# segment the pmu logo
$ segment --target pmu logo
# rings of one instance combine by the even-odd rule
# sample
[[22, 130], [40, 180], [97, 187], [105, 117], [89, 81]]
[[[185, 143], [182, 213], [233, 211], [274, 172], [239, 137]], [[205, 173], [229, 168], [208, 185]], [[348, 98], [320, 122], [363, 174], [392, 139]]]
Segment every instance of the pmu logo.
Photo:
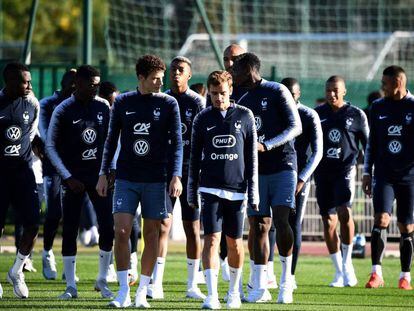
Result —
[[134, 153], [139, 156], [144, 156], [148, 153], [150, 149], [149, 144], [146, 140], [140, 139], [139, 139], [135, 141], [133, 147]]
[[262, 127], [262, 120], [260, 116], [255, 116], [255, 122], [257, 130], [258, 132]]
[[327, 150], [326, 157], [329, 158], [338, 159], [340, 158], [341, 148], [330, 148]]
[[21, 144], [17, 145], [12, 145], [6, 146], [6, 148], [4, 150], [4, 156], [20, 156], [19, 150], [21, 149]]
[[402, 133], [402, 126], [400, 125], [392, 125], [388, 127], [388, 135], [391, 136], [400, 136], [402, 135], [401, 131]]
[[21, 127], [14, 126], [10, 126], [6, 131], [6, 136], [9, 140], [13, 142], [18, 140], [19, 139], [20, 139], [22, 132], [20, 128]]
[[191, 121], [191, 118], [193, 114], [192, 112], [192, 108], [191, 110], [190, 108], [186, 110], [185, 114], [187, 121]]
[[267, 110], [267, 104], [268, 106], [267, 99], [268, 98], [263, 98], [261, 102], [262, 110], [265, 111]]
[[154, 109], [153, 114], [154, 120], [159, 120], [160, 116], [160, 108], [158, 107]]
[[392, 154], [396, 154], [400, 153], [402, 149], [402, 145], [399, 141], [395, 140], [392, 140], [388, 145], [389, 150]]
[[91, 128], [87, 128], [83, 131], [82, 136], [82, 137], [85, 143], [87, 144], [91, 144], [95, 142], [97, 135], [95, 129]]
[[151, 126], [151, 123], [136, 123], [134, 127], [134, 134], [143, 135], [149, 135], [149, 130]]
[[85, 150], [82, 154], [82, 160], [92, 160], [97, 159], [97, 155], [96, 157], [97, 152], [97, 148], [93, 148], [95, 149], [89, 149]]
[[29, 113], [28, 111], [24, 111], [23, 116], [23, 118], [24, 124], [28, 124], [29, 122]]
[[98, 112], [97, 116], [98, 124], [100, 124], [100, 126], [103, 122], [103, 117], [102, 112]]
[[341, 138], [341, 134], [339, 130], [337, 129], [332, 129], [331, 131], [330, 129], [328, 136], [330, 141], [334, 143], [338, 143], [339, 142]]
[[187, 125], [185, 123], [181, 123], [181, 130], [183, 136], [187, 131]]
[[232, 135], [216, 135], [218, 136], [214, 136], [212, 140], [213, 144], [214, 147], [219, 148], [229, 148], [235, 146], [236, 142], [236, 138]]

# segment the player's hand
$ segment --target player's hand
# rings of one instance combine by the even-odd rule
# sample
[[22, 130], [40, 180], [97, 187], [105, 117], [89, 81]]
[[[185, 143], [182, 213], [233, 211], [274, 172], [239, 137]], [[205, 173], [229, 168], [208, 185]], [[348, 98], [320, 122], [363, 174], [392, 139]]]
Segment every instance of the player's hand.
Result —
[[372, 195], [372, 177], [369, 175], [364, 175], [362, 179], [362, 187], [363, 191], [366, 195], [371, 197]]
[[183, 190], [181, 181], [179, 177], [177, 176], [173, 176], [169, 185], [169, 195], [172, 197], [178, 197], [181, 195], [182, 191]]
[[100, 175], [96, 186], [96, 190], [99, 196], [104, 197], [108, 196], [107, 195], [108, 187], [108, 181], [106, 175]]
[[261, 143], [258, 142], [257, 144], [258, 152], [265, 152], [266, 150], [265, 146]]
[[69, 178], [65, 180], [66, 185], [70, 188], [69, 189], [75, 193], [80, 193], [84, 192], [85, 188], [85, 185], [80, 181], [72, 177], [69, 177]]
[[298, 194], [302, 189], [305, 183], [305, 182], [299, 179], [298, 180], [296, 188], [295, 195], [299, 195]]
[[116, 170], [113, 170], [111, 169], [107, 178], [108, 185], [108, 189], [112, 189], [114, 186], [116, 174]]

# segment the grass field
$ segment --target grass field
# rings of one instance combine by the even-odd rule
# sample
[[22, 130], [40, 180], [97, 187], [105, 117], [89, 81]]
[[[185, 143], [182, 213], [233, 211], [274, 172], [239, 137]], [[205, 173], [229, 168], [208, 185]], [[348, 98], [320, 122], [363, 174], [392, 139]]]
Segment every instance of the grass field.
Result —
[[[263, 304], [243, 304], [242, 309], [279, 310], [410, 310], [414, 307], [414, 292], [397, 290], [397, 284], [399, 272], [399, 260], [394, 258], [385, 259], [384, 274], [387, 288], [368, 290], [363, 287], [368, 278], [370, 270], [370, 259], [354, 259], [355, 268], [360, 283], [354, 288], [331, 288], [327, 286], [333, 275], [333, 270], [329, 258], [304, 256], [300, 260], [296, 276], [299, 288], [294, 295], [294, 305], [276, 305], [277, 290], [271, 290], [274, 302]], [[71, 301], [61, 301], [55, 298], [65, 290], [65, 284], [61, 281], [45, 281], [40, 271], [33, 273], [26, 273], [26, 279], [30, 292], [29, 299], [22, 300], [14, 297], [11, 286], [6, 281], [6, 274], [14, 259], [14, 254], [0, 254], [0, 281], [3, 286], [4, 292], [3, 298], [0, 302], [0, 309], [27, 310], [51, 310], [55, 309], [76, 310], [93, 310], [106, 309], [107, 301], [101, 299], [99, 294], [92, 290], [97, 272], [97, 253], [88, 251], [82, 251], [78, 258], [77, 273], [81, 280], [78, 286], [79, 298]], [[186, 286], [186, 273], [185, 256], [182, 249], [173, 249], [168, 257], [164, 281], [165, 301], [149, 301], [153, 309], [174, 310], [183, 310], [200, 309], [201, 303], [197, 301], [192, 301], [184, 298]], [[224, 296], [229, 284], [222, 282], [220, 277], [219, 289], [220, 297]], [[36, 268], [41, 271], [41, 258], [38, 251], [34, 256]], [[280, 264], [276, 262], [275, 267], [276, 273], [280, 276]], [[248, 265], [246, 262], [244, 277], [246, 281], [248, 274]], [[61, 260], [58, 259], [58, 270], [60, 275], [62, 269]], [[132, 299], [136, 289], [135, 285], [131, 290]], [[206, 285], [200, 285], [201, 289], [206, 293]], [[117, 284], [110, 284], [113, 290], [117, 289]], [[226, 304], [222, 303], [223, 309]]]

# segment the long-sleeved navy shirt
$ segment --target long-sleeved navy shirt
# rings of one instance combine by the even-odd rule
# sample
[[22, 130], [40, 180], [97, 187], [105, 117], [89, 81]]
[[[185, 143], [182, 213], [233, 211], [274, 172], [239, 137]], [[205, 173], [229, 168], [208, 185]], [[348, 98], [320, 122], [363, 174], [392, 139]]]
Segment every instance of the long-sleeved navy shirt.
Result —
[[295, 138], [295, 148], [297, 153], [298, 173], [298, 178], [304, 182], [308, 181], [314, 171], [322, 158], [323, 152], [323, 136], [319, 116], [314, 110], [299, 103], [297, 107], [300, 117], [302, 125], [302, 134]]
[[[121, 146], [116, 166], [116, 178], [137, 182], [165, 182], [168, 159], [172, 159], [172, 175], [181, 177], [183, 152], [182, 145], [180, 112], [176, 99], [166, 94], [160, 93], [141, 94], [138, 90], [118, 95], [112, 108], [108, 135], [105, 145], [100, 175], [107, 174], [111, 162], [118, 145], [119, 134]], [[169, 149], [173, 154], [172, 158], [168, 156]], [[170, 138], [172, 147], [168, 146]]]
[[[195, 117], [205, 106], [206, 102], [205, 98], [188, 88], [184, 93], [180, 94], [174, 94], [171, 90], [167, 90], [165, 93], [173, 97], [177, 100], [179, 106], [181, 123], [181, 127], [183, 150], [183, 174], [187, 174], [190, 156], [191, 145], [192, 125], [193, 121]], [[170, 156], [174, 153], [170, 152]]]
[[414, 96], [409, 93], [403, 99], [396, 101], [385, 98], [380, 99], [374, 102], [371, 107], [370, 118], [370, 133], [364, 160], [364, 173], [371, 175], [374, 166], [374, 176], [395, 180], [412, 181], [414, 176]]
[[96, 183], [99, 173], [105, 139], [108, 131], [109, 115], [109, 103], [104, 99], [97, 96], [87, 103], [82, 102], [78, 100], [73, 95], [57, 106], [53, 113], [47, 133], [46, 148], [46, 152], [53, 165], [63, 180], [73, 177], [87, 184], [92, 185]]
[[319, 116], [322, 127], [324, 141], [323, 142], [324, 148], [323, 157], [315, 172], [315, 176], [323, 177], [327, 175], [336, 174], [342, 174], [347, 172], [356, 163], [360, 148], [359, 144], [361, 143], [364, 150], [365, 148], [369, 133], [369, 130], [365, 113], [360, 109], [346, 102], [338, 111], [334, 112], [330, 105], [327, 103], [315, 108]]
[[296, 152], [294, 146], [294, 138], [300, 134], [302, 130], [300, 118], [294, 99], [288, 89], [282, 84], [262, 79], [259, 85], [246, 93], [237, 103], [251, 109], [255, 117], [258, 136], [258, 141], [265, 146], [266, 151], [259, 153], [259, 174], [270, 175], [285, 170], [297, 170], [297, 161]]
[[[55, 91], [53, 95], [42, 99], [39, 103], [40, 104], [39, 123], [39, 129], [40, 137], [45, 144], [47, 137], [47, 133], [50, 122], [54, 109], [63, 101], [67, 98], [62, 97], [60, 91]], [[42, 171], [44, 176], [49, 176], [53, 175], [57, 173], [47, 156], [42, 160]]]
[[257, 155], [257, 136], [253, 113], [248, 109], [233, 103], [228, 109], [224, 118], [219, 109], [211, 107], [206, 108], [197, 115], [193, 123], [193, 127], [187, 198], [190, 204], [197, 202], [197, 194], [199, 187], [215, 188], [233, 192], [244, 193], [247, 191], [249, 204], [258, 204], [259, 200], [258, 196]]
[[0, 90], [0, 97], [0, 170], [11, 169], [22, 167], [31, 167], [32, 161], [32, 152], [31, 143], [37, 131], [39, 110], [39, 105], [38, 101], [34, 96], [20, 97], [13, 101], [7, 97], [3, 90]]

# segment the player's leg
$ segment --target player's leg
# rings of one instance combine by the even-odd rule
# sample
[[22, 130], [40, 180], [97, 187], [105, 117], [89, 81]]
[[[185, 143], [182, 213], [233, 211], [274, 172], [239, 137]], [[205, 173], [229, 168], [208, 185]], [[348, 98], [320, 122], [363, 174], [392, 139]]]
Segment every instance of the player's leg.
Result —
[[254, 217], [252, 216], [248, 216], [249, 227], [248, 236], [248, 241], [249, 261], [249, 277], [247, 285], [247, 292], [249, 292], [253, 289], [254, 279], [255, 279], [254, 272], [254, 247], [253, 249], [254, 241]]
[[227, 249], [227, 245], [226, 236], [222, 234], [221, 238], [219, 252], [220, 265], [221, 269], [222, 277], [223, 281], [228, 282], [229, 282], [230, 275], [229, 274], [229, 267], [227, 255], [228, 255]]
[[62, 189], [62, 201], [63, 219], [62, 242], [63, 270], [66, 282], [66, 291], [58, 298], [65, 299], [77, 298], [77, 287], [75, 278], [76, 272], [77, 239], [82, 205], [86, 193], [75, 193], [65, 186]]
[[208, 294], [203, 303], [202, 308], [211, 309], [216, 309], [220, 308], [220, 303], [218, 297], [218, 288], [217, 290], [218, 282], [219, 260], [218, 253], [221, 237], [223, 218], [223, 212], [219, 197], [206, 193], [201, 193], [202, 210], [203, 216], [204, 238], [204, 244], [202, 254], [202, 259]]
[[270, 229], [269, 232], [269, 256], [267, 266], [268, 289], [273, 289], [278, 288], [276, 277], [274, 271], [274, 258], [276, 242], [276, 230], [273, 221]]
[[138, 280], [138, 251], [137, 253], [138, 242], [140, 231], [140, 219], [141, 219], [138, 213], [138, 208], [137, 211], [133, 219], [130, 238], [130, 267], [128, 273], [129, 286], [135, 285]]
[[295, 202], [295, 211], [291, 211], [289, 218], [289, 222], [293, 232], [294, 238], [294, 242], [292, 256], [292, 266], [291, 271], [293, 282], [293, 286], [295, 290], [297, 287], [295, 276], [296, 268], [301, 246], [302, 238], [302, 224], [306, 208], [307, 199], [309, 194], [310, 188], [310, 183], [308, 180], [303, 186], [302, 190], [296, 195]]
[[44, 184], [46, 203], [46, 212], [43, 230], [43, 241], [42, 264], [42, 272], [45, 279], [56, 279], [57, 277], [56, 260], [52, 249], [54, 241], [62, 215], [61, 198], [61, 179], [59, 175], [44, 176]]
[[201, 251], [200, 226], [200, 208], [196, 209], [189, 207], [187, 200], [187, 177], [184, 175], [182, 179], [183, 191], [180, 197], [181, 211], [184, 231], [186, 236], [187, 271], [187, 288], [186, 297], [197, 299], [205, 299], [206, 297], [201, 291], [197, 285], [197, 276], [199, 272], [200, 265]]
[[88, 188], [88, 194], [94, 208], [96, 215], [99, 233], [99, 269], [98, 276], [95, 283], [95, 290], [100, 291], [103, 298], [113, 298], [114, 296], [107, 283], [107, 275], [112, 256], [112, 250], [114, 235], [114, 224], [112, 212], [112, 193], [108, 193], [107, 197], [100, 197], [94, 188]]
[[410, 272], [414, 251], [414, 246], [413, 242], [414, 236], [414, 184], [399, 184], [395, 186], [395, 190], [397, 202], [397, 216], [398, 226], [401, 234], [400, 241], [400, 256], [401, 270], [399, 282], [399, 289], [412, 290], [411, 281], [411, 276]]
[[115, 299], [108, 304], [116, 308], [125, 307], [131, 306], [130, 289], [128, 278], [128, 271], [130, 263], [130, 257], [129, 242], [132, 224], [140, 198], [140, 194], [136, 184], [125, 180], [119, 179], [115, 181], [112, 210], [114, 219], [114, 233], [115, 237], [114, 250], [117, 272], [117, 276], [119, 284], [119, 290]]
[[81, 234], [80, 236], [80, 240], [84, 246], [91, 247], [98, 245], [99, 237], [97, 218], [95, 210], [90, 198], [86, 196], [82, 206], [81, 215], [80, 230]]
[[229, 288], [227, 295], [227, 308], [241, 308], [241, 298], [243, 298], [242, 275], [244, 257], [243, 234], [243, 229], [245, 214], [245, 207], [243, 201], [234, 201], [222, 200], [223, 208], [223, 223], [228, 225], [223, 226], [223, 233], [226, 237], [228, 252], [228, 260], [230, 273]]
[[158, 243], [162, 220], [168, 218], [168, 214], [166, 206], [166, 183], [141, 183], [142, 189], [142, 199], [141, 204], [142, 212], [142, 216], [144, 220], [143, 236], [144, 240], [144, 247], [141, 262], [141, 272], [139, 286], [136, 293], [135, 302], [135, 307], [150, 307], [146, 299], [147, 295], [148, 287], [150, 283], [151, 277], [159, 252], [159, 247]]
[[373, 184], [373, 196], [374, 218], [374, 225], [372, 229], [371, 240], [371, 253], [372, 269], [369, 281], [365, 285], [366, 288], [376, 288], [384, 286], [384, 283], [382, 269], [382, 261], [384, 254], [387, 241], [387, 229], [390, 223], [394, 199], [395, 198], [393, 186], [382, 179], [376, 178]]

